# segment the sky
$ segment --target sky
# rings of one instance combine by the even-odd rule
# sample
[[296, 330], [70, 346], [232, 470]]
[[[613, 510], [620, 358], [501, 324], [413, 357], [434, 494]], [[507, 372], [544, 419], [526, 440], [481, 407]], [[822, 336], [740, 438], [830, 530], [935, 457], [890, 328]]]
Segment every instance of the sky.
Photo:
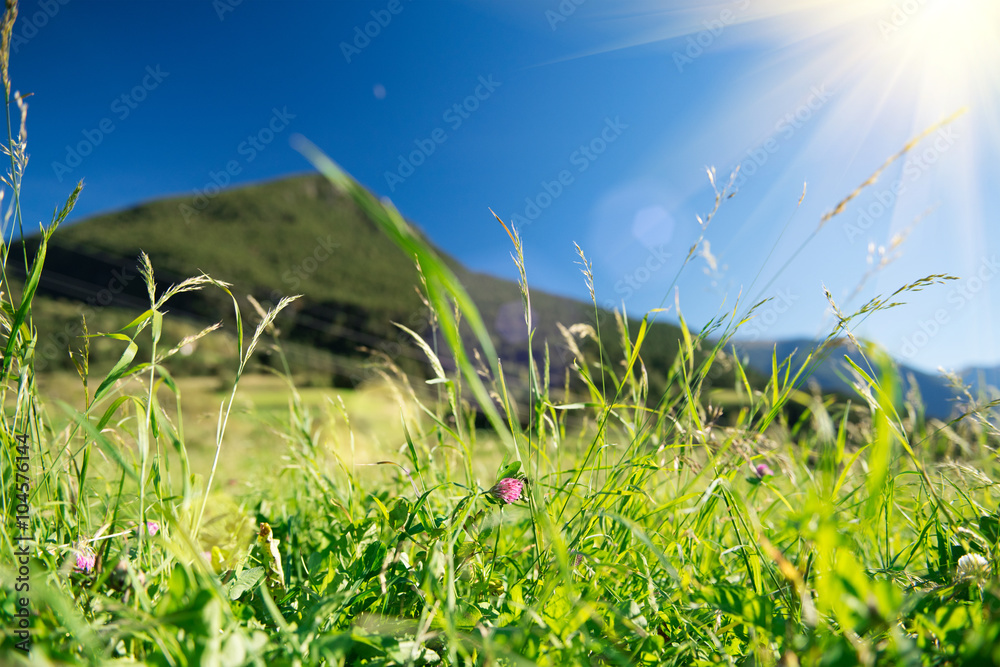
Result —
[[[597, 301], [639, 317], [650, 309], [670, 308], [656, 317], [676, 322], [679, 311], [693, 328], [766, 299], [738, 337], [747, 340], [823, 337], [837, 324], [824, 289], [845, 314], [930, 274], [958, 278], [896, 299], [906, 304], [859, 320], [854, 335], [876, 341], [903, 362], [926, 370], [1000, 364], [995, 322], [1000, 302], [1000, 217], [990, 195], [1000, 175], [1000, 3], [992, 0], [747, 0], [716, 2], [629, 0], [398, 0], [348, 1], [178, 0], [171, 2], [45, 0], [22, 3], [12, 42], [11, 80], [26, 98], [29, 165], [23, 181], [22, 212], [28, 227], [49, 221], [79, 179], [86, 185], [70, 221], [165, 196], [195, 195], [313, 170], [290, 141], [297, 134], [312, 141], [369, 189], [390, 200], [440, 247], [475, 270], [516, 280], [509, 239], [489, 209], [521, 230], [530, 287], [587, 300], [574, 242], [593, 264]], [[828, 213], [877, 173], [878, 177], [829, 218]], [[908, 152], [891, 161], [912, 138], [924, 135]]]

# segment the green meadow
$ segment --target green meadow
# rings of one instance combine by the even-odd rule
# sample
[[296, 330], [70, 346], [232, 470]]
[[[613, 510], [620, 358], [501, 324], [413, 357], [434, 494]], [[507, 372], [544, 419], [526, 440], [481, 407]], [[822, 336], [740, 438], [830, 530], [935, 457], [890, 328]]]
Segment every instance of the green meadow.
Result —
[[[314, 198], [315, 218], [337, 197], [379, 234], [373, 249], [395, 248], [389, 280], [415, 279], [420, 288], [403, 307], [388, 294], [363, 316], [366, 328], [406, 341], [422, 358], [404, 364], [376, 352], [365, 360], [366, 380], [346, 389], [317, 379], [301, 340], [288, 342], [285, 330], [301, 302], [294, 296], [264, 300], [263, 286], [287, 287], [288, 281], [236, 256], [203, 258], [222, 270], [164, 281], [182, 268], [141, 254], [134, 283], [145, 301], [140, 309], [103, 309], [40, 370], [35, 367], [52, 331], [77, 317], [68, 305], [39, 294], [50, 250], [60, 243], [129, 248], [136, 241], [110, 225], [60, 227], [84, 192], [78, 186], [37, 238], [4, 247], [0, 314], [2, 437], [0, 504], [0, 663], [14, 665], [707, 665], [1000, 665], [1000, 497], [996, 401], [966, 393], [959, 417], [946, 422], [925, 417], [917, 394], [904, 391], [887, 354], [850, 333], [857, 321], [885, 316], [908, 292], [939, 288], [949, 277], [932, 274], [843, 314], [818, 349], [794, 362], [775, 356], [767, 378], [746, 370], [730, 344], [760, 304], [742, 304], [698, 331], [673, 310], [671, 327], [600, 308], [585, 247], [578, 262], [594, 301], [564, 312], [577, 318], [541, 332], [519, 231], [498, 219], [520, 276], [518, 292], [528, 339], [498, 343], [487, 324], [500, 303], [480, 304], [466, 285], [486, 282], [445, 258], [388, 203], [377, 199], [309, 143], [298, 145], [335, 195]], [[852, 396], [824, 395], [806, 383], [817, 362], [842, 350], [845, 338], [860, 350]], [[13, 228], [26, 228], [16, 201], [28, 158], [3, 53]], [[224, 307], [222, 328], [177, 316], [178, 310]], [[324, 299], [363, 299], [342, 283], [320, 281]], [[415, 308], [428, 327], [418, 332], [390, 318]], [[341, 262], [324, 268], [349, 274], [362, 269]], [[255, 207], [269, 206], [265, 187]]]

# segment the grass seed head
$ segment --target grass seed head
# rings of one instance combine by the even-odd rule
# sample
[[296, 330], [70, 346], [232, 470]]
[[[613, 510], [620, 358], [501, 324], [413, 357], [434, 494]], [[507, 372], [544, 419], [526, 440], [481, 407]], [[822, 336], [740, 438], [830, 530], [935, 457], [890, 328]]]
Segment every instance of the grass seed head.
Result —
[[957, 567], [956, 578], [960, 580], [977, 582], [982, 582], [989, 578], [991, 569], [988, 561], [982, 556], [978, 554], [965, 554], [959, 558]]

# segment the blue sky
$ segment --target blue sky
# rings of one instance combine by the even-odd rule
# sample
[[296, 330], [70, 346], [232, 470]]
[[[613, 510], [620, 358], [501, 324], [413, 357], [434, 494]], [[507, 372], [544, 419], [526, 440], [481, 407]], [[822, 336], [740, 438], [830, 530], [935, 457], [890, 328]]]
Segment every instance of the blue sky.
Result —
[[[984, 0], [768, 0], [717, 2], [626, 0], [387, 0], [340, 2], [187, 1], [156, 3], [85, 0], [23, 2], [10, 60], [14, 89], [28, 93], [29, 168], [24, 180], [23, 216], [30, 225], [48, 219], [80, 178], [86, 185], [73, 219], [167, 195], [211, 192], [216, 183], [243, 184], [311, 170], [288, 141], [295, 133], [309, 138], [373, 191], [388, 197], [441, 247], [477, 270], [514, 279], [508, 238], [486, 207], [521, 227], [532, 287], [587, 299], [573, 244], [577, 241], [594, 264], [598, 300], [637, 315], [662, 305], [675, 320], [675, 293], [686, 320], [697, 327], [716, 315], [770, 296], [743, 337], [762, 339], [823, 335], [834, 324], [822, 288], [827, 287], [846, 313], [927, 274], [952, 274], [961, 280], [910, 296], [902, 308], [870, 317], [856, 330], [910, 364], [929, 369], [1000, 363], [993, 319], [1000, 301], [998, 215], [988, 195], [999, 176], [1000, 9]], [[820, 219], [912, 138], [962, 108], [969, 110], [887, 167], [878, 180], [820, 228]], [[705, 168], [714, 166], [719, 190], [740, 170], [709, 225], [700, 225], [716, 199]], [[689, 248], [697, 242], [697, 255], [677, 277]]]

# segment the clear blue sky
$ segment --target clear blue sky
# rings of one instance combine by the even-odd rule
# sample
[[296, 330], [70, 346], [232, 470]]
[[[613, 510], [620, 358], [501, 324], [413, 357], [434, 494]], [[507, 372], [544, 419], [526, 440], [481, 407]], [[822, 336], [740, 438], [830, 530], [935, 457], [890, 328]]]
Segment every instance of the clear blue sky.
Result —
[[[682, 313], [695, 326], [752, 298], [776, 297], [747, 329], [747, 338], [815, 337], [832, 327], [823, 285], [850, 313], [870, 298], [932, 273], [951, 273], [963, 280], [914, 295], [903, 308], [871, 317], [857, 330], [908, 362], [928, 369], [1000, 362], [994, 318], [1000, 299], [998, 213], [988, 194], [999, 180], [1000, 10], [982, 0], [894, 3], [875, 0], [739, 0], [724, 3], [629, 0], [394, 0], [318, 2], [49, 0], [22, 3], [10, 68], [15, 90], [29, 93], [29, 163], [22, 206], [29, 225], [48, 219], [79, 178], [87, 184], [73, 219], [167, 195], [204, 191], [214, 180], [242, 184], [310, 170], [288, 143], [294, 133], [307, 137], [473, 269], [513, 278], [509, 241], [486, 207], [519, 224], [525, 240], [529, 280], [534, 287], [586, 299], [572, 243], [577, 241], [593, 261], [601, 304], [625, 305], [631, 315], [675, 302], [670, 287], [688, 250], [703, 232], [706, 242], [676, 283]], [[970, 109], [945, 131], [929, 137], [815, 233], [822, 217], [912, 137], [964, 106]], [[714, 165], [721, 188], [740, 164], [736, 190], [704, 231], [696, 218], [711, 211], [715, 197], [705, 169]], [[880, 246], [898, 258], [865, 279], [871, 242], [877, 266]]]

